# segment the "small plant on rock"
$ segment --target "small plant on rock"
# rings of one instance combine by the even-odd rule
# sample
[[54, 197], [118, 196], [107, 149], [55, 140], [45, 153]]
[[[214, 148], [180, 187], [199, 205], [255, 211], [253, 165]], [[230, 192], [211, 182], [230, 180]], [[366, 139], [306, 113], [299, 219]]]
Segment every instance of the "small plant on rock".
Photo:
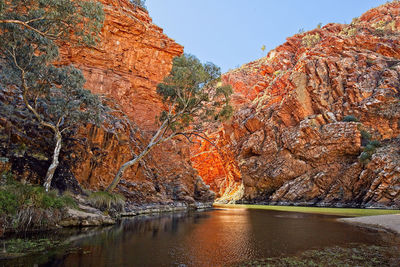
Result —
[[348, 115], [344, 117], [342, 121], [345, 122], [359, 122], [359, 119], [352, 115]]
[[320, 35], [317, 33], [313, 34], [309, 34], [305, 35], [302, 39], [302, 45], [306, 46], [307, 47], [312, 47], [316, 45], [321, 39]]
[[376, 140], [372, 140], [374, 141], [369, 141], [367, 145], [364, 148], [362, 153], [360, 154], [359, 159], [360, 162], [365, 165], [366, 164], [372, 159], [372, 155], [375, 153], [377, 148], [381, 146], [381, 145], [380, 141]]

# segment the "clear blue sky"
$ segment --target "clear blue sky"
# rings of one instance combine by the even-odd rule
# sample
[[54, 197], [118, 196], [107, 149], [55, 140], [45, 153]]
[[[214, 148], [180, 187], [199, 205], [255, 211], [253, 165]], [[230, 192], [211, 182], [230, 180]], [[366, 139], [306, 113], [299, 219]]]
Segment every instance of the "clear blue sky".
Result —
[[[203, 62], [210, 61], [221, 67], [223, 72], [262, 57], [265, 53], [286, 41], [286, 37], [294, 35], [302, 28], [307, 31], [316, 27], [318, 23], [326, 24], [331, 22], [350, 23], [353, 17], [357, 17], [369, 9], [377, 6], [386, 2], [386, 0], [147, 0], [146, 5], [155, 24], [163, 28], [165, 33], [185, 47], [185, 52], [195, 55]], [[265, 44], [266, 52], [262, 53], [261, 48]]]

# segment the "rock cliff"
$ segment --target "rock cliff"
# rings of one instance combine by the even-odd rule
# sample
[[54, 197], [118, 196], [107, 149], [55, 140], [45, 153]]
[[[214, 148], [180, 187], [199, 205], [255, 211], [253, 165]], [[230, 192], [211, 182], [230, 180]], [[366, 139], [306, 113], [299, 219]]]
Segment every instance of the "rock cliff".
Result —
[[[56, 64], [63, 65], [71, 64], [82, 70], [86, 80], [85, 87], [95, 93], [103, 95], [111, 101], [113, 106], [117, 108], [130, 119], [133, 123], [116, 122], [105, 130], [90, 126], [81, 126], [77, 135], [65, 137], [59, 165], [52, 185], [62, 189], [77, 189], [76, 179], [85, 187], [93, 189], [103, 189], [109, 185], [121, 165], [146, 145], [157, 126], [156, 117], [163, 108], [161, 99], [156, 92], [156, 86], [170, 73], [173, 58], [183, 53], [183, 47], [164, 34], [162, 29], [154, 24], [146, 10], [134, 5], [128, 0], [99, 0], [103, 5], [105, 17], [100, 40], [96, 47], [84, 47], [71, 44], [62, 44], [60, 48], [60, 59]], [[129, 203], [133, 205], [151, 203], [170, 204], [177, 201], [192, 204], [196, 202], [213, 202], [214, 195], [204, 183], [189, 161], [189, 148], [185, 141], [175, 140], [154, 149], [141, 163], [127, 170], [117, 189], [127, 197]], [[24, 134], [9, 137], [6, 120], [1, 120], [0, 128], [5, 134], [0, 136], [0, 147], [10, 160], [13, 171], [18, 172], [18, 176], [39, 184], [45, 173], [52, 153], [50, 136], [47, 141], [34, 137], [28, 140]], [[14, 140], [15, 148], [9, 147], [10, 139]], [[29, 145], [29, 150], [25, 148], [25, 143]]]
[[[156, 91], [156, 87], [170, 71], [173, 57], [183, 54], [183, 47], [164, 34], [162, 29], [153, 23], [147, 11], [133, 5], [127, 0], [99, 0], [103, 5], [106, 16], [100, 42], [95, 48], [63, 46], [61, 50], [61, 64], [73, 64], [83, 71], [86, 81], [85, 87], [96, 93], [104, 95], [114, 100], [125, 114], [134, 122], [134, 137], [136, 144], [133, 148], [127, 145], [129, 131], [124, 127], [117, 130], [120, 134], [116, 136], [95, 128], [90, 128], [88, 133], [79, 136], [81, 141], [72, 155], [75, 161], [73, 172], [80, 183], [93, 188], [103, 188], [109, 184], [120, 166], [131, 157], [133, 151], [137, 153], [144, 145], [157, 127], [156, 117], [163, 108], [162, 102]], [[128, 198], [133, 203], [169, 203], [173, 201], [181, 201], [189, 203], [196, 201], [208, 202], [213, 200], [214, 195], [206, 186], [188, 161], [189, 153], [187, 146], [178, 139], [157, 148], [138, 165], [127, 170], [119, 188]]]
[[[400, 148], [399, 144], [400, 124], [400, 2], [391, 2], [368, 11], [348, 25], [332, 23], [305, 33], [297, 34], [287, 39], [286, 43], [269, 52], [267, 56], [225, 74], [223, 80], [233, 86], [235, 93], [234, 100], [236, 111], [232, 122], [217, 133], [223, 137], [224, 150], [230, 153], [230, 160], [224, 163], [240, 167], [237, 176], [241, 177], [244, 189], [243, 201], [316, 205], [400, 207]], [[215, 191], [224, 191], [223, 187]]]

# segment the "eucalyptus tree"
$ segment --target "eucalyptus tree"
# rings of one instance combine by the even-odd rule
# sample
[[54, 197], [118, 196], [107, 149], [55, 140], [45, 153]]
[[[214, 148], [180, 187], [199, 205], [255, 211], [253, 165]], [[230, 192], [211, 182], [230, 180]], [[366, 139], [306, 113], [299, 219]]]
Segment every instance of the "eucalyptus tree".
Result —
[[[77, 0], [0, 0], [0, 90], [13, 90], [16, 97], [21, 96], [24, 106], [29, 112], [40, 127], [50, 130], [54, 137], [55, 143], [53, 156], [44, 181], [44, 187], [48, 192], [55, 171], [59, 163], [59, 156], [62, 145], [63, 134], [80, 122], [88, 122], [100, 124], [108, 108], [102, 103], [102, 99], [82, 88], [85, 81], [81, 72], [72, 66], [58, 66], [54, 65], [59, 55], [58, 45], [68, 42], [74, 45], [88, 45], [93, 46], [98, 39], [104, 18], [102, 6], [98, 2]], [[15, 109], [22, 108], [16, 105]]]
[[165, 108], [159, 116], [159, 127], [147, 145], [138, 155], [134, 155], [132, 159], [124, 163], [119, 169], [111, 184], [108, 186], [107, 191], [111, 191], [117, 186], [123, 175], [126, 169], [138, 162], [151, 151], [152, 148], [177, 136], [185, 136], [190, 142], [195, 137], [204, 139], [209, 141], [205, 133], [205, 128], [212, 123], [226, 120], [232, 115], [233, 109], [230, 103], [230, 97], [232, 93], [232, 88], [228, 85], [222, 85], [220, 77], [221, 75], [220, 68], [211, 63], [202, 64], [197, 58], [191, 55], [184, 54], [182, 56], [174, 58], [171, 73], [157, 87], [157, 92], [162, 98]]

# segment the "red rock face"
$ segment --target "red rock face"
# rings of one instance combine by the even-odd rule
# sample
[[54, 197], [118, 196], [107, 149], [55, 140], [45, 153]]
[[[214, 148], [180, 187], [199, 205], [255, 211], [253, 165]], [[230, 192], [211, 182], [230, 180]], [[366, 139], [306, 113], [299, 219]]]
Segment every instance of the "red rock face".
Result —
[[[80, 141], [72, 156], [76, 163], [73, 168], [73, 172], [80, 183], [91, 188], [104, 188], [111, 182], [119, 167], [132, 157], [132, 153], [137, 152], [146, 145], [146, 141], [157, 127], [155, 119], [163, 107], [161, 100], [156, 92], [156, 87], [171, 70], [173, 57], [183, 54], [183, 47], [164, 34], [162, 29], [153, 24], [147, 12], [130, 4], [129, 0], [99, 0], [103, 5], [106, 16], [100, 42], [95, 48], [64, 46], [61, 50], [61, 64], [73, 64], [82, 70], [86, 79], [85, 87], [95, 93], [102, 94], [114, 100], [127, 115], [136, 123], [134, 136], [136, 144], [131, 147], [127, 144], [129, 132], [126, 126], [121, 125], [116, 136], [93, 127], [81, 132], [77, 137]], [[211, 201], [215, 198], [188, 161], [189, 153], [188, 145], [178, 139], [157, 148], [136, 166], [127, 170], [119, 187], [132, 203], [146, 203], [180, 201], [191, 203], [195, 201]]]
[[162, 109], [162, 103], [155, 90], [156, 86], [171, 70], [173, 57], [183, 54], [183, 47], [164, 34], [162, 29], [153, 24], [147, 12], [130, 4], [129, 0], [99, 0], [103, 4], [105, 15], [105, 20], [101, 35], [101, 42], [94, 48], [64, 46], [61, 50], [61, 63], [72, 63], [83, 71], [86, 81], [85, 87], [96, 93], [105, 95], [114, 99], [126, 114], [131, 118], [144, 130], [155, 129], [155, 118]]
[[[236, 111], [233, 121], [225, 130], [233, 133], [223, 135], [224, 140], [219, 142], [229, 146], [234, 159], [232, 164], [239, 167], [244, 188], [244, 199], [250, 201], [265, 201], [273, 203], [294, 203], [318, 205], [379, 206], [379, 205], [400, 207], [400, 180], [397, 168], [400, 149], [397, 137], [400, 132], [400, 3], [394, 2], [372, 9], [349, 25], [333, 24], [288, 38], [287, 42], [273, 50], [264, 58], [245, 65], [224, 75], [223, 80], [234, 87]], [[379, 140], [383, 147], [372, 149], [367, 143], [372, 140]], [[361, 160], [362, 151], [370, 151], [370, 159]], [[359, 122], [349, 122], [348, 115], [354, 116]], [[220, 176], [214, 175], [218, 181]]]
[[191, 146], [191, 160], [193, 167], [197, 169], [204, 182], [209, 185], [211, 190], [215, 192], [219, 201], [226, 201], [237, 200], [242, 197], [241, 176], [238, 166], [235, 160], [234, 155], [231, 151], [231, 144], [227, 142], [228, 138], [227, 133], [223, 127], [213, 134], [208, 136], [212, 143], [200, 139]]

